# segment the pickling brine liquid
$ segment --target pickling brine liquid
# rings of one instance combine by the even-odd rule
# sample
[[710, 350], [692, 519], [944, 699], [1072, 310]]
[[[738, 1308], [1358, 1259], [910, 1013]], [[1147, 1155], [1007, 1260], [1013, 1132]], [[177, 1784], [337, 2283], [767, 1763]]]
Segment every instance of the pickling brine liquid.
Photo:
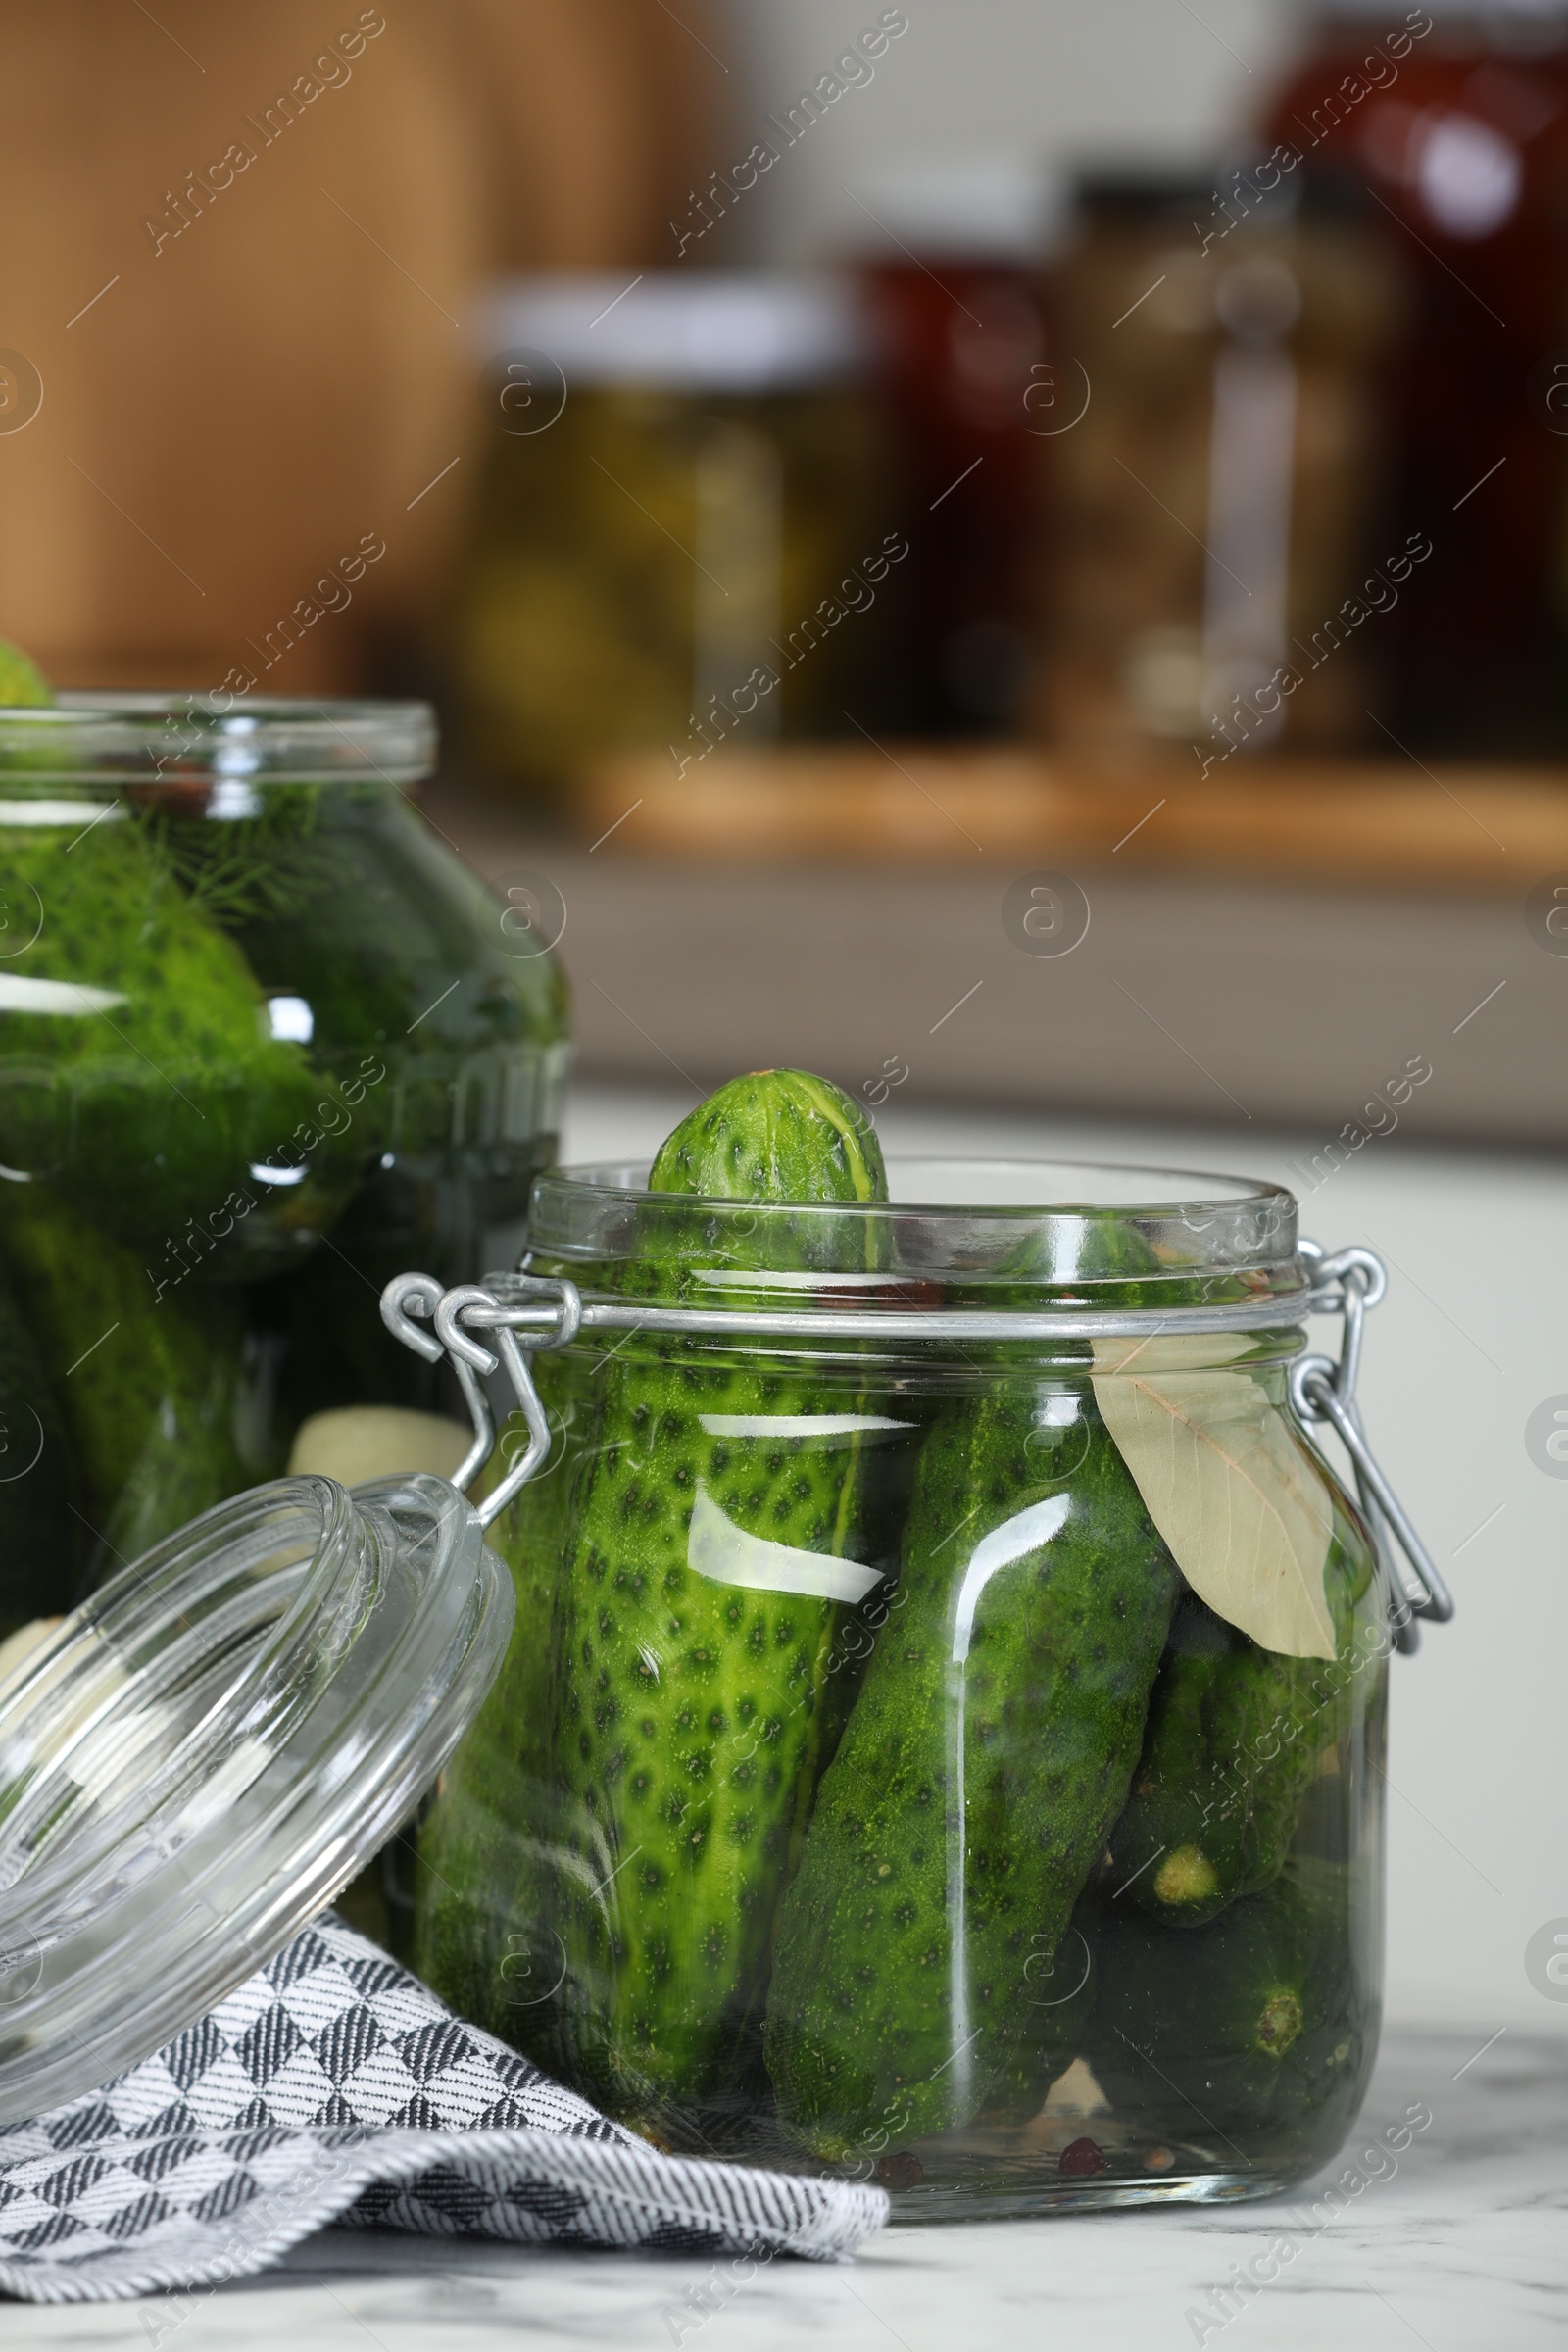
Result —
[[[581, 1342], [536, 1364], [556, 1442], [547, 1468], [491, 1529], [517, 1586], [517, 1629], [503, 1676], [442, 1783], [420, 1835], [416, 1965], [445, 1999], [666, 2149], [883, 2182], [910, 2218], [1262, 2194], [1304, 2176], [1336, 2149], [1356, 2113], [1375, 2053], [1379, 2015], [1386, 1606], [1364, 1527], [1284, 1413], [1284, 1368], [1299, 1335], [1140, 1343], [1136, 1369], [1088, 1347], [930, 1348], [728, 1346], [634, 1333], [612, 1351]], [[1261, 1641], [1232, 1620], [1258, 1607], [1194, 1549], [1181, 1505], [1152, 1485], [1163, 1397], [1228, 1460], [1268, 1461], [1307, 1574]]]

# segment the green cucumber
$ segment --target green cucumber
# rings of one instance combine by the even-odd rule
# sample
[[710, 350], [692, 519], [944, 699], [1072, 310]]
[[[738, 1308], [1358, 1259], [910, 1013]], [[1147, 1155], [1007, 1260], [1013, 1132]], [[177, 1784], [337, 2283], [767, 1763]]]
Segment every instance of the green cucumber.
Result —
[[1022, 2000], [1028, 2030], [1010, 2038], [1000, 2068], [989, 2084], [975, 2120], [982, 2126], [1018, 2127], [1036, 2119], [1054, 2082], [1086, 2050], [1097, 1988], [1093, 1949], [1082, 1914], [1086, 1906], [1082, 1900], [1049, 1957], [1038, 1945], [1025, 1965]]
[[[649, 1176], [649, 1191], [715, 1200], [790, 1203], [886, 1201], [887, 1184], [879, 1143], [860, 1106], [830, 1082], [801, 1070], [770, 1070], [751, 1073], [720, 1087], [671, 1132], [655, 1157]], [[770, 1264], [770, 1247], [763, 1238], [750, 1253], [759, 1266]]]
[[[872, 1551], [877, 1449], [901, 1433], [865, 1408], [854, 1373], [800, 1372], [714, 1354], [710, 1369], [687, 1343], [629, 1339], [576, 1403], [578, 1465], [569, 1494], [547, 1479], [498, 1534], [519, 1583], [519, 1627], [507, 1672], [449, 1772], [422, 1839], [417, 1951], [437, 1989], [555, 2066], [612, 2110], [658, 2130], [667, 2113], [730, 2093], [753, 2064], [775, 1919], [834, 1725], [829, 1687], [855, 1670], [841, 1639], [851, 1605], [880, 1581]], [[749, 1237], [729, 1218], [720, 1241], [706, 1200], [857, 1205], [887, 1198], [876, 1138], [850, 1098], [806, 1072], [758, 1072], [721, 1089], [676, 1129], [654, 1161], [650, 1190], [695, 1197], [690, 1211], [654, 1210], [644, 1250], [621, 1272], [621, 1288], [648, 1299], [684, 1298], [703, 1269], [875, 1271], [881, 1248], [877, 1221], [809, 1214]], [[539, 1642], [545, 1587], [554, 1584], [549, 1652]], [[518, 1813], [529, 1788], [546, 1800]]]
[[0, 1199], [0, 1245], [37, 1341], [52, 1391], [61, 1400], [81, 1484], [75, 1511], [98, 1543], [97, 1571], [130, 1560], [201, 1511], [277, 1468], [265, 1424], [265, 1398], [246, 1363], [239, 1302], [228, 1295], [195, 1290], [157, 1301], [136, 1257], [59, 1204], [37, 1203], [9, 1187]]
[[[440, 1779], [435, 1801], [418, 1829], [413, 1966], [457, 2010], [548, 2067], [564, 2069], [557, 2009], [566, 1952], [555, 1921], [549, 1828], [555, 1808], [552, 1766], [553, 1661], [550, 1634], [571, 1521], [575, 1465], [596, 1435], [602, 1375], [596, 1379], [592, 1357], [570, 1350], [534, 1358], [533, 1376], [553, 1433], [551, 1457], [490, 1528], [488, 1542], [511, 1570], [515, 1595], [515, 1627], [506, 1658], [478, 1718]], [[505, 1426], [486, 1489], [528, 1439], [519, 1415]]]
[[1351, 1873], [1342, 1865], [1294, 1860], [1264, 1892], [1243, 1897], [1207, 1926], [1175, 1929], [1130, 1912], [1102, 1918], [1096, 1950], [1098, 1985], [1092, 2032], [1092, 2071], [1111, 2104], [1150, 2132], [1203, 2145], [1222, 2159], [1237, 2135], [1311, 2129], [1331, 2143], [1352, 2113], [1376, 2046], [1375, 1977], [1355, 1950]]
[[[207, 1270], [232, 1279], [295, 1262], [342, 1203], [360, 1171], [360, 1142], [321, 1134], [308, 1152], [299, 1143], [321, 1125], [349, 1129], [348, 1116], [318, 1102], [324, 1090], [301, 1046], [270, 1036], [266, 1002], [240, 952], [185, 896], [146, 828], [113, 803], [96, 821], [73, 813], [68, 823], [0, 825], [0, 899], [23, 943], [6, 957], [0, 999], [0, 1164], [37, 1182], [145, 1254], [154, 1278], [175, 1281], [212, 1254]], [[252, 1176], [253, 1167], [283, 1164], [275, 1182]], [[207, 1228], [235, 1237], [215, 1251]]]
[[923, 1446], [900, 1572], [905, 1610], [872, 1656], [838, 1754], [822, 1781], [801, 1862], [781, 1914], [763, 2045], [783, 2123], [817, 2155], [848, 2161], [883, 2127], [910, 2138], [970, 2121], [994, 2089], [1049, 2077], [1074, 2055], [1060, 2002], [1033, 1992], [1054, 1962], [1075, 1901], [1124, 1802], [1174, 1601], [1177, 1574], [1093, 1404], [1058, 1390], [1021, 1398], [1015, 1389], [947, 1405]]
[[[1300, 1804], [1326, 1746], [1340, 1736], [1342, 1711], [1324, 1696], [1325, 1661], [1263, 1650], [1187, 1592], [1177, 1611], [1151, 1707], [1145, 1743], [1128, 1805], [1111, 1836], [1107, 1879], [1137, 1909], [1173, 1923], [1203, 1924], [1239, 1897], [1259, 1891], [1279, 1876], [1292, 1840]], [[1371, 1584], [1372, 1563], [1364, 1540], [1341, 1515], [1325, 1568], [1325, 1585], [1341, 1662], [1350, 1656], [1358, 1604]]]

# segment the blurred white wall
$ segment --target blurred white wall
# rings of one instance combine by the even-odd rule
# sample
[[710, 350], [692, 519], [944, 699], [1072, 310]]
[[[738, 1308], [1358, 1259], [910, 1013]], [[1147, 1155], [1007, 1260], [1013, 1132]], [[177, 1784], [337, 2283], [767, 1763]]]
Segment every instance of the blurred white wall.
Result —
[[[1263, 99], [1300, 15], [1293, 0], [901, 0], [909, 27], [875, 65], [875, 79], [847, 93], [780, 161], [736, 212], [732, 256], [778, 264], [809, 262], [849, 238], [863, 243], [867, 222], [846, 190], [877, 174], [920, 162], [1013, 152], [1064, 164], [1091, 154], [1155, 159], [1196, 157], [1235, 130]], [[773, 110], [786, 107], [833, 67], [836, 56], [884, 16], [883, 0], [721, 0], [715, 48], [729, 72], [724, 85], [742, 138], [737, 161]]]
[[[1389, 2019], [1466, 2024], [1480, 2041], [1498, 2029], [1568, 2033], [1568, 2005], [1542, 1997], [1525, 1973], [1525, 1947], [1539, 1927], [1568, 1918], [1568, 1846], [1562, 1820], [1568, 1646], [1568, 1478], [1545, 1475], [1526, 1452], [1525, 1425], [1538, 1404], [1568, 1393], [1568, 1174], [1560, 1159], [1416, 1146], [1390, 1139], [1334, 1173], [1302, 1209], [1302, 1230], [1330, 1248], [1368, 1243], [1389, 1260], [1391, 1292], [1369, 1322], [1360, 1396], [1372, 1444], [1456, 1597], [1455, 1621], [1424, 1630], [1419, 1654], [1394, 1660], [1389, 1784]], [[1115, 1126], [1018, 1114], [904, 1108], [892, 1102], [878, 1117], [888, 1151], [1109, 1159], [1238, 1171], [1302, 1188], [1289, 1161], [1305, 1161], [1317, 1142], [1265, 1131]], [[696, 1096], [583, 1087], [569, 1108], [564, 1157], [586, 1160], [651, 1153]]]

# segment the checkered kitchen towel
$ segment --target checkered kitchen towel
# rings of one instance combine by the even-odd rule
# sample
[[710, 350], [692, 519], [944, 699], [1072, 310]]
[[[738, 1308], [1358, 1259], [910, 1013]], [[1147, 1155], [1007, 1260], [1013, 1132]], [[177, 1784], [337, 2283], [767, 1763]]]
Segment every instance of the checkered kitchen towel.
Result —
[[0, 2291], [40, 2302], [114, 2300], [163, 2288], [217, 2283], [258, 2271], [325, 2224], [590, 2247], [846, 2257], [887, 2218], [882, 2190], [664, 2157], [484, 2033], [456, 2020], [419, 1982], [327, 1913], [199, 2024], [120, 2079], [28, 2124], [0, 2130]]

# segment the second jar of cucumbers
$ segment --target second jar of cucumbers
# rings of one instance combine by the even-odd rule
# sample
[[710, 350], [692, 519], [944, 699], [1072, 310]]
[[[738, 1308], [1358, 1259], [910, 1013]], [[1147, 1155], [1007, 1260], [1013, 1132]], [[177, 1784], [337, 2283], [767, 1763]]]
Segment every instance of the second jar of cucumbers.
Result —
[[[536, 1185], [523, 1274], [493, 1278], [469, 1340], [507, 1320], [534, 1369], [551, 1446], [491, 1530], [517, 1585], [517, 1631], [503, 1674], [421, 1830], [417, 1965], [444, 1997], [664, 2147], [883, 2180], [911, 2216], [1264, 2194], [1321, 2164], [1353, 2122], [1374, 2056], [1380, 2007], [1385, 1663], [1408, 1605], [1290, 1392], [1319, 1271], [1298, 1245], [1294, 1200], [1272, 1186], [1145, 1169], [883, 1160], [862, 1113], [822, 1080], [777, 1071], [735, 1081], [675, 1130], [652, 1166], [557, 1172]], [[1344, 1281], [1356, 1331], [1368, 1283]]]
[[515, 1250], [532, 1178], [553, 1156], [567, 1056], [564, 987], [543, 940], [493, 899], [408, 804], [407, 791], [434, 765], [434, 717], [426, 705], [282, 702], [225, 696], [79, 698], [0, 709], [0, 1630], [70, 1606], [81, 1589], [215, 1502], [284, 1468], [302, 1421], [346, 1407], [441, 1407], [443, 1393], [376, 1325], [373, 1297], [390, 1275], [416, 1258], [452, 1283]]

